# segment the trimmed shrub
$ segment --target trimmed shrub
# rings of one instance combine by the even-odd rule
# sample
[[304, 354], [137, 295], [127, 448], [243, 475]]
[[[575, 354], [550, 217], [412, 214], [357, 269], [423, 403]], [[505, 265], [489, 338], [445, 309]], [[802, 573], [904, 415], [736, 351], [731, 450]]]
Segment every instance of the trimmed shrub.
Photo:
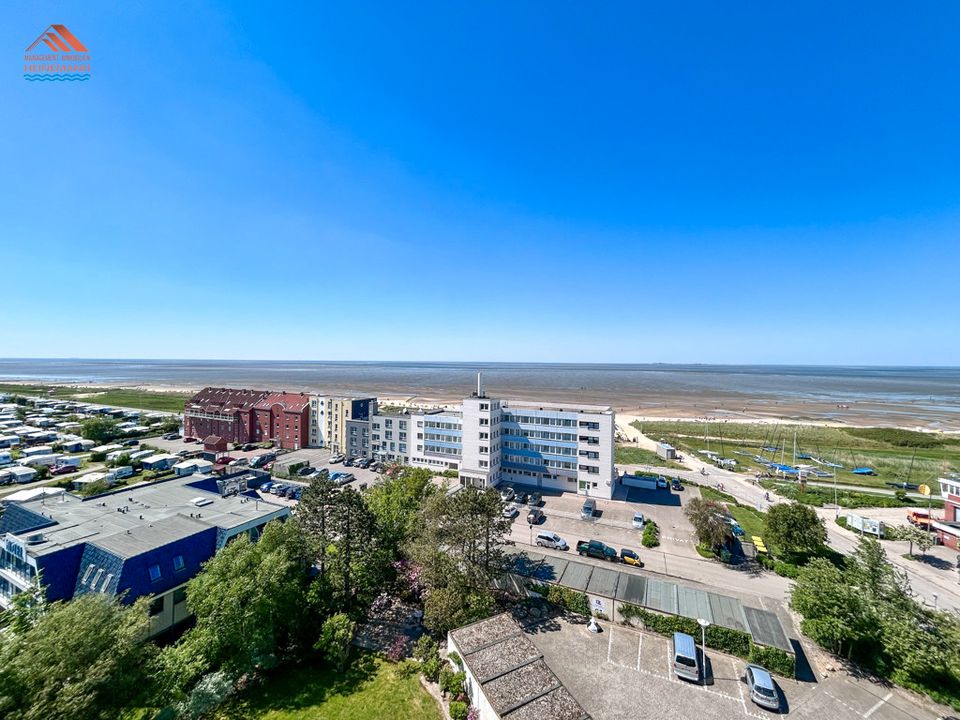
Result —
[[469, 706], [465, 703], [460, 701], [454, 701], [449, 704], [449, 713], [452, 720], [467, 720], [469, 710]]
[[795, 677], [795, 658], [791, 655], [777, 648], [773, 648], [755, 645], [751, 646], [749, 654], [749, 661], [765, 668], [774, 673], [791, 678]]
[[449, 660], [453, 662], [455, 666], [461, 670], [463, 669], [463, 662], [461, 656], [455, 651], [449, 651], [448, 656]]
[[433, 682], [438, 682], [443, 668], [448, 667], [439, 657], [433, 657], [421, 663], [421, 672], [425, 678]]
[[[627, 620], [639, 619], [645, 628], [662, 635], [669, 636], [676, 632], [686, 633], [698, 640], [701, 636], [701, 628], [695, 619], [685, 617], [655, 613], [633, 605], [622, 603], [619, 609], [621, 616]], [[740, 631], [715, 625], [707, 627], [706, 638], [707, 646], [745, 659], [750, 653], [751, 640], [748, 634]]]
[[428, 635], [422, 635], [415, 644], [413, 651], [413, 657], [421, 662], [425, 662], [438, 656], [439, 651], [437, 643]]
[[651, 548], [658, 546], [660, 544], [659, 537], [659, 526], [653, 521], [648, 521], [644, 528], [641, 542], [644, 547]]

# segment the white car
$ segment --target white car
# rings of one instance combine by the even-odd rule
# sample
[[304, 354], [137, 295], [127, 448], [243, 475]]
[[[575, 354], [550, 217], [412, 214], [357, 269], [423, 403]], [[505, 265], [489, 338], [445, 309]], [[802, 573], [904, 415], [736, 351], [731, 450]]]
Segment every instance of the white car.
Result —
[[511, 504], [506, 506], [505, 506], [502, 512], [502, 516], [505, 518], [514, 519], [519, 513], [519, 511], [515, 504]]
[[510, 486], [508, 485], [501, 488], [500, 493], [501, 500], [505, 502], [509, 502], [513, 500], [515, 496], [515, 490]]
[[641, 530], [645, 527], [645, 518], [642, 512], [635, 512], [632, 522], [633, 528]]
[[657, 489], [664, 489], [668, 488], [668, 484], [666, 478], [661, 475], [657, 479]]

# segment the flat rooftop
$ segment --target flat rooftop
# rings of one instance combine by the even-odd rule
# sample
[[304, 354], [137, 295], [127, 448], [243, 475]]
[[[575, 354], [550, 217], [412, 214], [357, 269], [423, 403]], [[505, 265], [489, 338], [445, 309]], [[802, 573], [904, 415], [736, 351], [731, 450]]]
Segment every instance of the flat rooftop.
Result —
[[574, 403], [558, 402], [538, 402], [511, 400], [502, 400], [501, 407], [508, 409], [525, 409], [551, 411], [583, 413], [586, 414], [613, 414], [613, 408], [609, 406], [594, 405]]
[[585, 720], [589, 717], [544, 661], [541, 653], [509, 613], [504, 613], [451, 632], [451, 636], [462, 656], [464, 663], [481, 687], [486, 698], [502, 720]]
[[[79, 543], [92, 542], [102, 546], [112, 536], [121, 536], [114, 544], [120, 555], [135, 554], [138, 547], [142, 553], [148, 543], [155, 547], [208, 527], [230, 529], [259, 518], [265, 518], [287, 507], [240, 494], [221, 498], [214, 481], [210, 476], [194, 475], [151, 484], [126, 488], [85, 499], [69, 493], [62, 493], [54, 497], [39, 497], [15, 504], [42, 517], [50, 524], [36, 531], [42, 533], [44, 541], [29, 544], [30, 555], [45, 555]], [[30, 534], [34, 531], [13, 530], [14, 534]]]

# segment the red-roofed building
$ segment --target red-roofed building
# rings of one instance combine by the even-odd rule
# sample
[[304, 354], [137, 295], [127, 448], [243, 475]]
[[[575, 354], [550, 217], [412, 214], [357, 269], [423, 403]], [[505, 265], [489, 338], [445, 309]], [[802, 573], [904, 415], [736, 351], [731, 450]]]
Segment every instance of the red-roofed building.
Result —
[[254, 417], [254, 433], [257, 440], [273, 440], [283, 448], [296, 449], [307, 447], [309, 443], [309, 429], [310, 397], [304, 393], [281, 393], [272, 393], [258, 402], [253, 409]]
[[230, 442], [237, 443], [253, 442], [257, 439], [254, 435], [254, 406], [259, 402], [271, 394], [267, 391], [246, 390], [208, 387], [197, 393], [186, 402], [184, 410], [184, 437], [205, 438], [212, 435], [218, 436]]

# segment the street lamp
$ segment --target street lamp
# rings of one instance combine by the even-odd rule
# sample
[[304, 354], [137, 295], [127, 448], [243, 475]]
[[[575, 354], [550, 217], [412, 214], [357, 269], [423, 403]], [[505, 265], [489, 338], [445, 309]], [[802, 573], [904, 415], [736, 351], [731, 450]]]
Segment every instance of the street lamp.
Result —
[[702, 618], [698, 618], [697, 622], [700, 626], [702, 631], [702, 645], [703, 651], [705, 654], [705, 635], [706, 629], [712, 624], [709, 620]]
[[936, 593], [932, 593], [934, 610], [936, 611], [938, 608], [938, 594]]

